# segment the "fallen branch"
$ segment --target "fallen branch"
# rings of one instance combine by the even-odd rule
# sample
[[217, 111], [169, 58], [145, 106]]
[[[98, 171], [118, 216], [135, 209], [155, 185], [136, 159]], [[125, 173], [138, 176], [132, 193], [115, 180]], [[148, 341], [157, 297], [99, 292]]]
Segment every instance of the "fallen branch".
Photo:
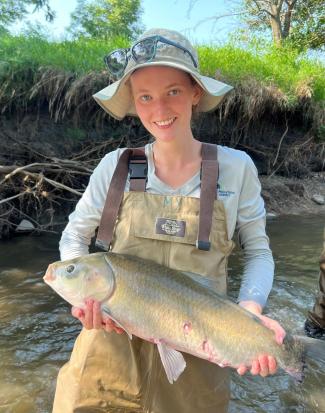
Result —
[[288, 131], [288, 123], [286, 119], [286, 129], [282, 136], [281, 135], [280, 141], [278, 146], [276, 155], [273, 163], [272, 166], [275, 166], [276, 163], [279, 155], [280, 149], [282, 143], [284, 138], [286, 135]]
[[25, 191], [15, 195], [2, 200], [0, 200], [0, 204], [8, 203], [9, 202], [15, 199], [23, 196], [30, 192]]

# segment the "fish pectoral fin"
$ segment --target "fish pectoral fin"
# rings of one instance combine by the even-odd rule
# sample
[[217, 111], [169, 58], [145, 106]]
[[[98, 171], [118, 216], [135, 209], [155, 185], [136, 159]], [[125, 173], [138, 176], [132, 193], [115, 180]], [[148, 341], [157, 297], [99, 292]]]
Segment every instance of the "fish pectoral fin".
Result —
[[184, 370], [186, 366], [186, 363], [182, 354], [178, 351], [173, 349], [162, 342], [158, 342], [157, 345], [161, 360], [167, 376], [168, 380], [171, 384], [177, 380], [180, 375]]
[[113, 320], [116, 325], [124, 330], [127, 334], [130, 340], [132, 340], [132, 335], [119, 321], [114, 318], [108, 308], [104, 306], [102, 306], [102, 312], [106, 314], [107, 316]]

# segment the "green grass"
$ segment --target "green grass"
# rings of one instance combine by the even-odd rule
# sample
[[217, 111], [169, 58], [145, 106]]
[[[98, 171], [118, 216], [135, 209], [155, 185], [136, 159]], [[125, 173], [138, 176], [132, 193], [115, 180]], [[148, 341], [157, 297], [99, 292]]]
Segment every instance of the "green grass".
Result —
[[81, 75], [94, 70], [104, 70], [103, 58], [110, 50], [120, 47], [127, 47], [128, 41], [122, 38], [116, 38], [109, 41], [86, 39], [81, 39], [77, 41], [50, 42], [40, 37], [10, 36], [7, 35], [0, 37], [0, 62], [7, 62], [18, 67], [30, 67], [37, 68], [43, 66], [61, 69]]
[[[244, 83], [248, 79], [254, 79], [260, 84], [267, 86], [271, 85], [275, 87], [284, 95], [289, 106], [294, 106], [302, 96], [310, 94], [313, 101], [318, 102], [324, 100], [325, 88], [324, 65], [315, 60], [308, 59], [306, 55], [300, 54], [288, 47], [279, 49], [269, 44], [258, 45], [258, 43], [239, 47], [235, 44], [229, 43], [222, 46], [198, 46], [201, 70], [202, 74], [213, 76], [219, 71], [222, 78], [235, 86]], [[26, 77], [23, 73], [27, 70], [35, 73], [41, 67], [47, 67], [59, 69], [81, 76], [92, 71], [101, 71], [105, 69], [103, 61], [103, 57], [111, 50], [118, 47], [126, 47], [128, 43], [127, 39], [119, 38], [109, 41], [82, 39], [74, 41], [50, 42], [41, 37], [29, 36], [31, 37], [3, 35], [0, 38], [0, 84], [8, 80], [8, 76], [15, 77], [15, 81], [22, 79], [25, 87]], [[32, 77], [29, 73], [28, 77], [32, 83]]]
[[272, 45], [265, 45], [264, 50], [257, 50], [253, 48], [245, 50], [230, 44], [218, 48], [206, 46], [199, 46], [199, 53], [202, 72], [212, 76], [218, 71], [232, 84], [237, 85], [248, 79], [254, 79], [266, 86], [276, 86], [287, 97], [288, 105], [296, 103], [301, 95], [302, 88], [309, 88], [313, 101], [320, 101], [325, 99], [325, 87], [324, 66], [318, 61], [309, 59], [303, 54], [299, 54], [294, 50], [288, 47], [281, 49], [277, 48]]

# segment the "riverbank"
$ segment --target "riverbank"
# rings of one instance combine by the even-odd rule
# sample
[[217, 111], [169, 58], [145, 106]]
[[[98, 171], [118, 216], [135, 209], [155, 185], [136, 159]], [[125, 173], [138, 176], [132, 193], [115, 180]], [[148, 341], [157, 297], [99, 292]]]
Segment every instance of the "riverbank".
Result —
[[[119, 146], [141, 146], [150, 139], [144, 129], [133, 120], [114, 130], [114, 124], [105, 130], [75, 128], [71, 122], [55, 122], [46, 114], [24, 116], [23, 120], [11, 119], [0, 120], [0, 239], [9, 237], [16, 233], [23, 219], [29, 221], [28, 228], [38, 232], [60, 232], [67, 222], [68, 216], [72, 211], [87, 185], [91, 173], [102, 157]], [[265, 201], [268, 216], [288, 215], [325, 214], [325, 205], [316, 204], [315, 200], [325, 198], [325, 171], [313, 171], [309, 165], [296, 164], [294, 170], [296, 174], [278, 175], [274, 172], [267, 175], [267, 156], [263, 158], [253, 150], [247, 150], [259, 169], [262, 188], [262, 195]], [[216, 123], [211, 116], [205, 120], [212, 126]], [[230, 146], [221, 139], [221, 143]], [[244, 151], [246, 147], [238, 147]]]
[[[108, 152], [120, 147], [142, 146], [151, 139], [137, 118], [127, 117], [120, 123], [107, 115], [91, 97], [112, 81], [103, 65], [103, 57], [108, 50], [126, 46], [112, 39], [113, 44], [94, 40], [54, 43], [40, 37], [8, 36], [0, 37], [0, 48], [3, 52], [0, 64], [0, 238], [8, 237], [15, 233], [22, 220], [29, 220], [29, 226], [38, 232], [60, 231], [87, 185], [89, 177], [101, 158]], [[193, 134], [197, 139], [246, 151], [256, 164], [262, 183], [262, 191], [268, 214], [323, 214], [325, 207], [312, 200], [321, 201], [325, 196], [324, 170], [325, 136], [324, 121], [325, 117], [323, 65], [290, 48], [277, 49], [270, 45], [261, 46], [228, 44], [222, 47], [198, 46], [202, 73], [235, 86], [214, 112], [193, 117]]]
[[314, 201], [313, 198], [321, 200], [322, 198], [325, 199], [325, 172], [320, 172], [316, 173], [311, 173], [308, 177], [301, 179], [278, 176], [259, 176], [262, 187], [262, 195], [265, 202], [267, 213], [269, 216], [273, 214], [278, 215], [294, 215], [317, 214], [325, 214], [325, 202], [322, 206]]

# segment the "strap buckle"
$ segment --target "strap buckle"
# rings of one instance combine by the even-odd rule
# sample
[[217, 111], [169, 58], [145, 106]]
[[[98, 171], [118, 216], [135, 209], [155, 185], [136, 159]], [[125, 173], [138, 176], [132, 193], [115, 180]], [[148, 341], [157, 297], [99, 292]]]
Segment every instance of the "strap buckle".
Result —
[[146, 179], [147, 177], [148, 169], [148, 165], [146, 157], [142, 156], [132, 156], [132, 157], [129, 161], [129, 167], [130, 179]]
[[196, 247], [197, 249], [205, 251], [209, 251], [211, 247], [211, 243], [208, 241], [197, 240], [196, 243]]
[[96, 247], [105, 251], [109, 251], [110, 249], [110, 244], [108, 244], [103, 240], [101, 240], [97, 238], [95, 242]]

